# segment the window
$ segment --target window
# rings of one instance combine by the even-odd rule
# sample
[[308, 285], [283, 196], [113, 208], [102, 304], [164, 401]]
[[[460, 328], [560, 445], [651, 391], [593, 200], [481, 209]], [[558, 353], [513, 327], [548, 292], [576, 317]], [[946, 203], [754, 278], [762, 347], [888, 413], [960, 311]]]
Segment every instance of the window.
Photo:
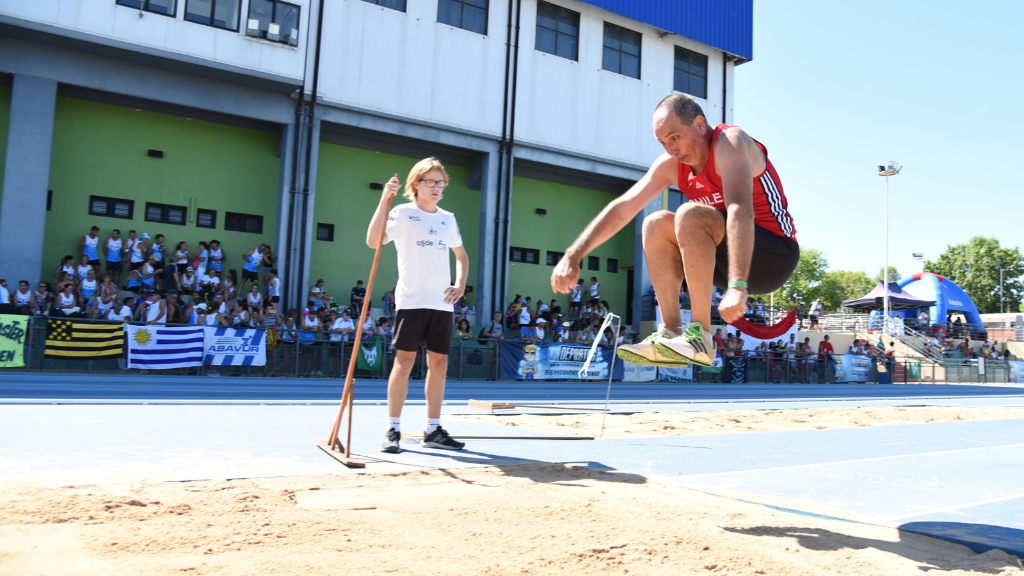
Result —
[[606, 22], [604, 26], [603, 69], [638, 79], [640, 78], [641, 43], [641, 34], [637, 32]]
[[173, 17], [176, 15], [176, 0], [116, 0], [116, 4], [122, 6]]
[[183, 206], [178, 206], [155, 203], [146, 203], [145, 221], [179, 225], [185, 225], [187, 208]]
[[694, 97], [707, 98], [707, 79], [708, 57], [702, 54], [676, 46], [675, 51], [674, 80], [674, 90], [689, 94]]
[[547, 251], [546, 256], [546, 264], [549, 266], [556, 266], [561, 259], [564, 255], [564, 253], [551, 251]]
[[226, 212], [225, 219], [225, 230], [245, 232], [261, 234], [263, 225], [263, 216]]
[[186, 0], [185, 19], [188, 21], [234, 31], [238, 31], [238, 24], [241, 0]]
[[317, 223], [317, 232], [316, 239], [324, 241], [334, 241], [334, 224]]
[[515, 262], [519, 262], [533, 264], [539, 264], [539, 250], [526, 248], [510, 247], [510, 261]]
[[594, 271], [598, 271], [600, 268], [600, 258], [595, 256], [588, 256], [588, 270]]
[[134, 201], [128, 200], [97, 196], [90, 196], [89, 205], [89, 215], [128, 219], [133, 219]]
[[196, 226], [204, 228], [216, 228], [217, 214], [215, 210], [202, 209], [198, 209], [196, 217]]
[[618, 263], [617, 259], [608, 258], [607, 261], [607, 272], [612, 273], [617, 273], [618, 269]]
[[362, 0], [369, 3], [396, 10], [403, 12], [407, 11], [406, 10], [406, 0]]
[[250, 0], [248, 20], [246, 34], [273, 41], [290, 44], [294, 46], [298, 44], [300, 7], [277, 0]]
[[575, 61], [578, 60], [579, 26], [579, 13], [555, 5], [540, 1], [538, 5], [535, 49]]
[[487, 29], [488, 0], [439, 0], [437, 22], [450, 25], [481, 34], [486, 35]]

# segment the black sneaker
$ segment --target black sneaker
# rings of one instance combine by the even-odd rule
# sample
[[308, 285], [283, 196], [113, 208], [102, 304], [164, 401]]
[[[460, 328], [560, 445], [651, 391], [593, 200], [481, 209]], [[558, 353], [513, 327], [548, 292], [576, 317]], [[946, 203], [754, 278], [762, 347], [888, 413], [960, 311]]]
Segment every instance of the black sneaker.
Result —
[[425, 436], [421, 442], [421, 446], [431, 448], [453, 450], [459, 450], [465, 447], [465, 443], [457, 441], [450, 437], [448, 433], [443, 428], [438, 427], [435, 431]]
[[388, 453], [399, 453], [400, 449], [399, 442], [400, 444], [401, 437], [400, 433], [391, 428], [390, 427], [386, 434], [386, 438], [382, 445], [382, 451]]

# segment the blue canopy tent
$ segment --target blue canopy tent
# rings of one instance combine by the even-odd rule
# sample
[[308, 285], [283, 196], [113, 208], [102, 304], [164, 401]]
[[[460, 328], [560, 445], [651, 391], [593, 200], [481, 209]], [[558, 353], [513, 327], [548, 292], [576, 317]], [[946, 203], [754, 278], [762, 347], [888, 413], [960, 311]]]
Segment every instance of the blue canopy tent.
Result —
[[[897, 310], [916, 309], [934, 306], [936, 301], [923, 299], [906, 292], [896, 282], [890, 282], [888, 288], [890, 310]], [[842, 307], [866, 310], [883, 310], [886, 291], [883, 287], [884, 281], [879, 281], [876, 287], [866, 295], [858, 299], [842, 301]]]

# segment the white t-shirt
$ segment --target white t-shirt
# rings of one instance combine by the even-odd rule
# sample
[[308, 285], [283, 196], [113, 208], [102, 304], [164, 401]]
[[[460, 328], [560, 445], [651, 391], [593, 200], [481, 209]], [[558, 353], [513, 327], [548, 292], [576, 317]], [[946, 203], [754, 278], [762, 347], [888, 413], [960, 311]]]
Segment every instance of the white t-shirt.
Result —
[[413, 201], [395, 207], [391, 210], [386, 226], [387, 242], [394, 241], [396, 245], [399, 275], [396, 292], [396, 310], [411, 309], [431, 309], [454, 312], [454, 306], [444, 301], [444, 292], [452, 283], [449, 249], [459, 247], [463, 244], [455, 217], [452, 213], [439, 208], [433, 213], [422, 211]]
[[350, 329], [354, 330], [355, 328], [353, 321], [351, 319], [337, 318], [332, 324], [330, 328], [332, 332], [330, 335], [330, 340], [337, 342], [342, 340], [345, 335], [346, 339], [351, 339], [351, 334], [334, 333], [334, 330]]
[[132, 309], [128, 306], [123, 306], [118, 310], [111, 309], [106, 319], [113, 321], [129, 322], [133, 320]]

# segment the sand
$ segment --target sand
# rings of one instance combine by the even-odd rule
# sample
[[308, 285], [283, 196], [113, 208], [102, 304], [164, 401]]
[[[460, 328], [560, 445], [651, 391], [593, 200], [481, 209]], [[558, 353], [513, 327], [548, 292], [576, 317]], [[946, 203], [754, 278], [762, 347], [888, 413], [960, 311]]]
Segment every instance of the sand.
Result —
[[[817, 575], [1024, 574], [1015, 557], [996, 550], [979, 555], [964, 547], [883, 527], [803, 516], [701, 492], [637, 475], [552, 464], [499, 467], [175, 483], [115, 484], [54, 488], [0, 480], [0, 575], [201, 574], [612, 574]], [[860, 409], [641, 414], [609, 417], [605, 437], [736, 432], [827, 426], [881, 425], [933, 420], [1021, 417], [1020, 411], [930, 408], [868, 408]], [[540, 429], [585, 432], [600, 416], [485, 416]]]

